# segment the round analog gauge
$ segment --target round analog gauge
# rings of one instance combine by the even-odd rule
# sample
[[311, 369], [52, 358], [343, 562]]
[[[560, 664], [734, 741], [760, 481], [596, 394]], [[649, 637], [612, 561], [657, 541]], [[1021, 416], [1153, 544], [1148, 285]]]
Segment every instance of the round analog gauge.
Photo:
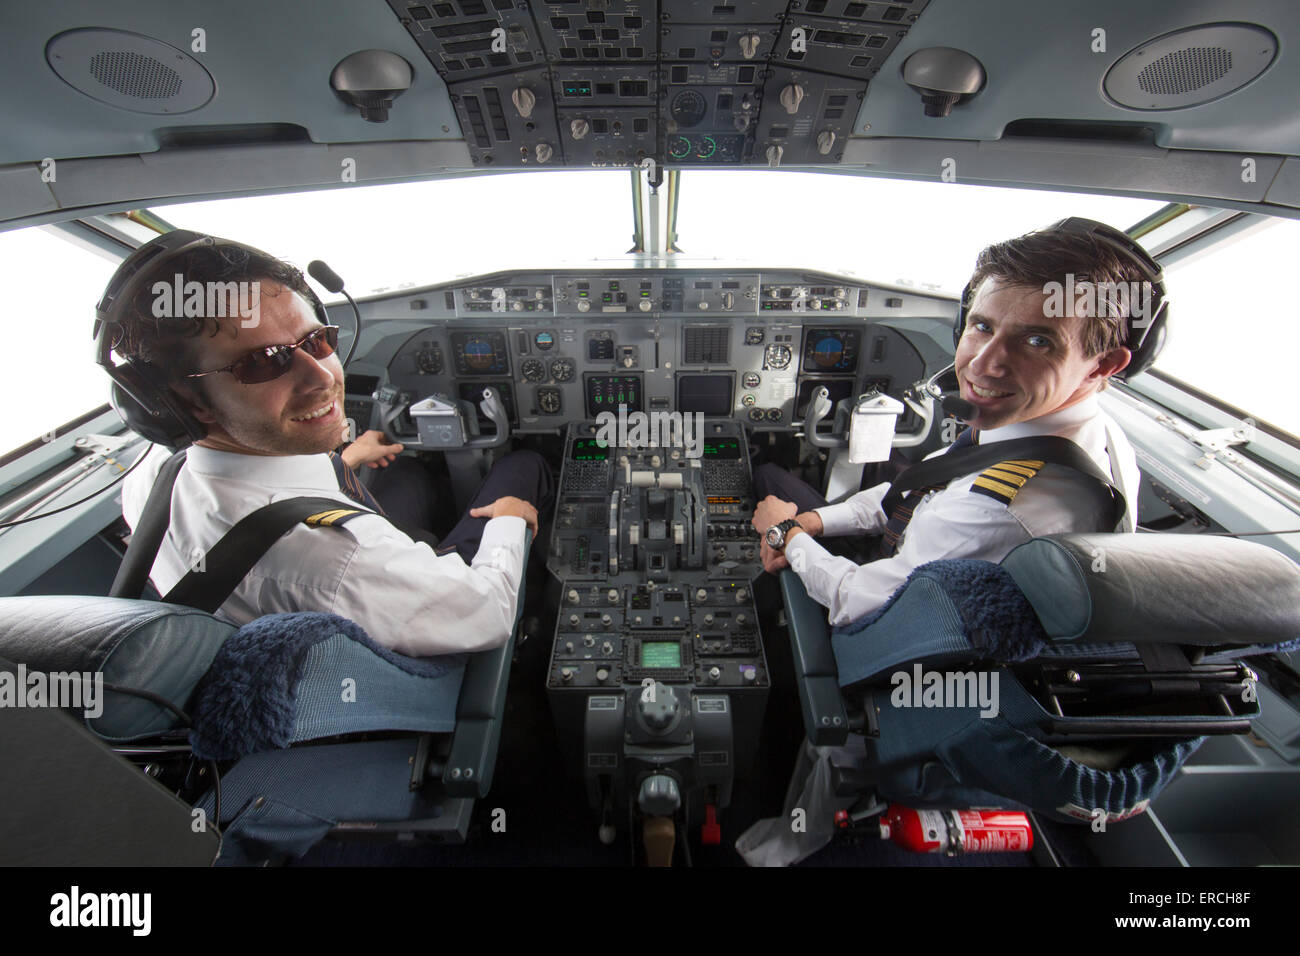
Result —
[[681, 159], [691, 155], [693, 147], [691, 140], [686, 137], [680, 136], [674, 136], [669, 142], [669, 152], [672, 157], [676, 159]]
[[670, 107], [670, 112], [673, 120], [682, 128], [691, 128], [701, 124], [707, 112], [707, 106], [703, 96], [694, 90], [684, 90], [675, 96]]
[[717, 144], [713, 137], [705, 135], [700, 137], [696, 145], [695, 156], [700, 159], [709, 159], [717, 152]]
[[443, 367], [441, 351], [435, 348], [427, 348], [419, 351], [416, 355], [417, 369], [424, 374], [440, 374]]
[[775, 369], [785, 369], [790, 363], [792, 355], [789, 347], [784, 345], [770, 345], [766, 348], [765, 355], [765, 363], [768, 368]]
[[553, 347], [555, 341], [554, 334], [548, 331], [537, 332], [534, 340], [537, 348], [544, 351], [549, 350]]
[[546, 366], [541, 360], [535, 359], [526, 359], [521, 363], [520, 370], [525, 381], [534, 383], [543, 381], [546, 377]]
[[568, 359], [559, 358], [554, 360], [550, 364], [550, 372], [552, 379], [558, 382], [567, 382], [572, 380], [574, 376], [574, 364]]
[[756, 404], [757, 400], [753, 394], [746, 394], [742, 396], [741, 401], [742, 405], [748, 408], [752, 408]]
[[755, 408], [750, 408], [748, 412], [748, 417], [751, 421], [760, 422], [764, 420], [764, 416], [765, 414], [763, 409]]
[[540, 410], [546, 414], [558, 414], [561, 410], [561, 394], [559, 389], [551, 387], [542, 387], [537, 390], [537, 399]]
[[749, 327], [746, 329], [744, 341], [746, 345], [757, 345], [764, 343], [765, 333], [764, 327]]
[[748, 372], [743, 374], [742, 381], [743, 387], [749, 389], [757, 388], [761, 383], [761, 378], [758, 372]]
[[783, 417], [782, 409], [777, 408], [767, 409], [766, 415], [767, 421], [778, 423], [782, 421]]

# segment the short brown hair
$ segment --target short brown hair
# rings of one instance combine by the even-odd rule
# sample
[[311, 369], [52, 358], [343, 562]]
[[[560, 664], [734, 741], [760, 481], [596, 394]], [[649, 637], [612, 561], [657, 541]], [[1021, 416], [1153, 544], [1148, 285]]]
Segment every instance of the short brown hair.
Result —
[[195, 358], [194, 341], [203, 333], [213, 338], [221, 328], [221, 317], [211, 315], [159, 317], [154, 314], [154, 285], [158, 282], [171, 283], [179, 273], [183, 282], [220, 283], [263, 281], [273, 282], [301, 295], [313, 310], [319, 306], [319, 300], [299, 269], [261, 250], [230, 240], [211, 237], [215, 242], [196, 247], [176, 257], [161, 256], [147, 267], [132, 301], [125, 303], [116, 317], [118, 327], [113, 348], [122, 358], [132, 358], [151, 365], [165, 378], [189, 365]]
[[[1131, 283], [1143, 283], [1147, 278], [1133, 262], [1090, 234], [1069, 229], [1044, 229], [988, 246], [980, 252], [969, 286], [971, 299], [986, 278], [996, 277], [1008, 284], [1044, 290], [1049, 283], [1067, 284], [1067, 275], [1072, 275], [1075, 283], [1090, 282], [1101, 288], [1132, 288]], [[1125, 345], [1132, 304], [1126, 297], [1109, 309], [1102, 304], [1106, 297], [1098, 295], [1096, 313], [1085, 321], [1081, 342], [1085, 356], [1090, 357]]]

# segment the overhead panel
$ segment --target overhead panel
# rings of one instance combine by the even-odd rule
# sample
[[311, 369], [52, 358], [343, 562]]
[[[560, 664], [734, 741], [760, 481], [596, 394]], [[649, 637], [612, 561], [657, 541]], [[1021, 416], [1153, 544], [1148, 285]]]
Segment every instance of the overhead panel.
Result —
[[929, 0], [882, 2], [743, 0], [713, 3], [694, 0], [580, 0], [522, 3], [505, 0], [446, 0], [436, 3], [388, 2], [447, 84], [475, 165], [514, 168], [538, 166], [600, 167], [640, 165], [646, 160], [674, 166], [837, 164], [871, 77], [876, 75]]

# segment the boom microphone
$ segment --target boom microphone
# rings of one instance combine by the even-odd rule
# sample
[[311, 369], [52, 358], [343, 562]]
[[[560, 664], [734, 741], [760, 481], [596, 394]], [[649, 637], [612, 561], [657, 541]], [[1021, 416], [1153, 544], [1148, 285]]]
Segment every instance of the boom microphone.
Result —
[[336, 294], [344, 290], [344, 281], [327, 264], [320, 260], [315, 260], [308, 264], [308, 273], [322, 286], [331, 293]]
[[361, 336], [362, 321], [359, 310], [354, 300], [344, 289], [344, 282], [340, 276], [321, 260], [314, 260], [308, 264], [308, 274], [329, 292], [336, 294], [341, 292], [347, 299], [353, 311], [355, 319], [355, 332], [346, 357], [341, 361], [345, 370], [352, 358]]

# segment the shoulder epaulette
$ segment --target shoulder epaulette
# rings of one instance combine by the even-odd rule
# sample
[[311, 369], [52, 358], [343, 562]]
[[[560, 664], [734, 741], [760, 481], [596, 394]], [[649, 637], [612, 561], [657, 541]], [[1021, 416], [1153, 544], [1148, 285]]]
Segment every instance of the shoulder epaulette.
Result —
[[303, 519], [304, 523], [310, 526], [341, 526], [359, 515], [369, 513], [369, 512], [357, 509], [340, 508], [320, 512], [310, 515]]
[[983, 471], [974, 481], [971, 487], [972, 492], [984, 495], [1005, 504], [1009, 505], [1027, 481], [1038, 473], [1044, 466], [1044, 460], [1008, 460], [997, 464]]

